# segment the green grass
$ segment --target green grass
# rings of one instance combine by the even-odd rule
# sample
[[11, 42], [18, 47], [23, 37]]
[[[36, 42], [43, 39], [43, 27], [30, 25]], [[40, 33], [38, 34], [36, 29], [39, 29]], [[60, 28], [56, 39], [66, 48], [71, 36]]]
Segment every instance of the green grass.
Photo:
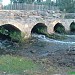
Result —
[[18, 56], [14, 57], [16, 56], [5, 55], [1, 55], [3, 56], [0, 56], [0, 72], [5, 72], [11, 74], [12, 73], [17, 74], [21, 74], [26, 70], [30, 71], [28, 70], [32, 71], [35, 71], [39, 69], [38, 65], [36, 64], [30, 59]]
[[73, 75], [75, 75], [75, 72], [68, 72], [68, 74]]

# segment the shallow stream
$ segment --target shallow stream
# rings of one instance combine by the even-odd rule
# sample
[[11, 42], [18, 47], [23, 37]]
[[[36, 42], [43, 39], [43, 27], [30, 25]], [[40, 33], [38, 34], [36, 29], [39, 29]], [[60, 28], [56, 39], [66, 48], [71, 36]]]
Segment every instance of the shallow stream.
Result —
[[3, 55], [7, 54], [14, 55], [18, 55], [20, 56], [32, 58], [34, 60], [43, 59], [47, 58], [48, 60], [49, 61], [53, 63], [51, 64], [50, 65], [54, 64], [53, 65], [53, 66], [56, 65], [56, 67], [63, 67], [62, 69], [63, 73], [62, 71], [63, 74], [64, 70], [67, 71], [66, 67], [73, 67], [72, 71], [73, 70], [75, 70], [75, 66], [74, 68], [75, 64], [75, 35], [66, 35], [67, 37], [68, 38], [63, 40], [63, 42], [61, 39], [61, 41], [48, 38], [47, 37], [43, 35], [39, 35], [33, 34], [31, 38], [25, 41], [27, 42], [24, 43], [19, 45], [18, 43], [14, 43], [10, 41], [4, 40], [5, 41], [0, 40], [0, 49], [1, 47], [0, 52], [0, 54], [5, 54]]

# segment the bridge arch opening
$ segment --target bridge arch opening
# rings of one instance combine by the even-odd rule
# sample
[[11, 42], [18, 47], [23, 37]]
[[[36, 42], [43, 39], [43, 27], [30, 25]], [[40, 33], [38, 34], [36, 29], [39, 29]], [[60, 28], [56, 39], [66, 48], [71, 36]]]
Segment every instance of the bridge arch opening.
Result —
[[57, 23], [54, 27], [54, 32], [62, 34], [63, 33], [65, 33], [65, 27], [61, 24], [63, 23]]
[[70, 32], [75, 32], [75, 22], [73, 21], [70, 25]]
[[43, 34], [43, 35], [47, 34], [47, 26], [43, 23], [38, 23], [32, 28], [31, 33], [32, 34]]
[[11, 24], [3, 24], [5, 25], [1, 25], [0, 28], [0, 39], [2, 40], [6, 40], [6, 39], [11, 41], [11, 40], [16, 42], [17, 41], [19, 40], [21, 36], [21, 32], [18, 28]]

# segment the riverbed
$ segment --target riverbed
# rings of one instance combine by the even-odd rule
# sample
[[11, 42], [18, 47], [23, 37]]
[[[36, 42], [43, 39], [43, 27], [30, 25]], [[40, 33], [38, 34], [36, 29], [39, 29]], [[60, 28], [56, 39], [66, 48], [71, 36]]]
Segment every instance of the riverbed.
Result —
[[47, 37], [43, 35], [39, 35], [33, 34], [31, 37], [24, 42], [19, 44], [19, 43], [14, 42], [14, 43], [10, 41], [6, 40], [2, 41], [1, 39], [0, 44], [1, 49], [0, 54], [3, 55], [8, 55], [6, 54], [18, 56], [27, 57], [31, 58], [32, 60], [36, 62], [39, 61], [37, 62], [41, 62], [46, 65], [42, 66], [46, 68], [45, 69], [46, 72], [48, 72], [48, 74], [51, 72], [47, 71], [46, 70], [48, 69], [52, 66], [56, 69], [58, 70], [54, 71], [54, 73], [57, 73], [63, 75], [68, 75], [67, 73], [70, 71], [75, 71], [75, 39], [74, 41], [75, 37], [74, 35], [70, 36], [71, 35], [66, 35], [68, 38], [62, 41], [63, 40], [58, 40], [47, 38]]

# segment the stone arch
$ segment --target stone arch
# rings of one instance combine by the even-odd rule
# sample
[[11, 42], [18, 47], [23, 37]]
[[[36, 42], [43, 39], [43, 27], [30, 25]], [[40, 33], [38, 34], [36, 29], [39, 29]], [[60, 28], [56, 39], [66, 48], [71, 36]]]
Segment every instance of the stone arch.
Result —
[[41, 34], [45, 35], [47, 32], [47, 26], [43, 23], [38, 23], [35, 25], [34, 26], [31, 31], [31, 34], [36, 33], [37, 34]]
[[59, 33], [65, 33], [65, 27], [62, 25], [63, 24], [58, 22], [54, 27], [53, 31], [54, 29], [54, 32]]
[[15, 26], [11, 24], [3, 24], [5, 25], [1, 25], [0, 27], [2, 27], [8, 30], [9, 31], [20, 31], [19, 28], [18, 28]]
[[71, 32], [75, 32], [75, 22], [73, 21], [70, 25], [70, 30]]
[[19, 39], [14, 39], [19, 37], [17, 37], [18, 35], [21, 36], [21, 32], [18, 28], [11, 24], [3, 24], [5, 25], [1, 25], [0, 28], [0, 39], [5, 40], [6, 39], [11, 40], [12, 38], [14, 42], [14, 40], [17, 41]]

